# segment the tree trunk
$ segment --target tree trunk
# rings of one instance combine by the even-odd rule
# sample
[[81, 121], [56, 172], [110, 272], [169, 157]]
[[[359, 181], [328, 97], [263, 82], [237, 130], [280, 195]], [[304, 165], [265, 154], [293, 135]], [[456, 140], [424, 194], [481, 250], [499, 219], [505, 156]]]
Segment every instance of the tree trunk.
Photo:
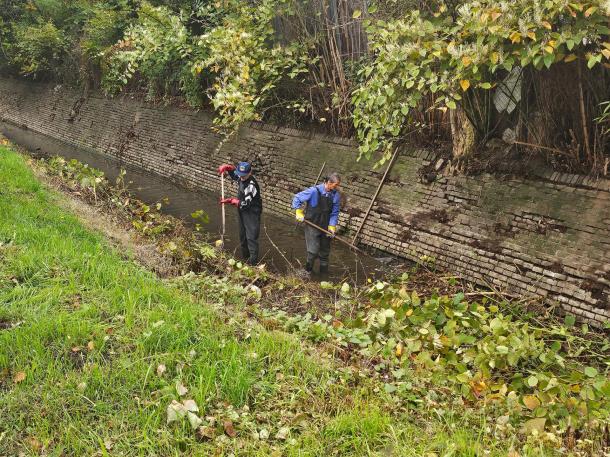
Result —
[[475, 128], [470, 121], [461, 107], [449, 112], [450, 121], [453, 147], [452, 146], [453, 157], [456, 159], [461, 159], [470, 156], [474, 151], [477, 141]]

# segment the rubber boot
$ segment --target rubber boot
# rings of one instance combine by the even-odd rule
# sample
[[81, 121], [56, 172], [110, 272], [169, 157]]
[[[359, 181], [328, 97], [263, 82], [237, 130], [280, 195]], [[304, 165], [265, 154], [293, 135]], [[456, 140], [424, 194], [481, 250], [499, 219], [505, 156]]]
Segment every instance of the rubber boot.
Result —
[[314, 263], [317, 256], [316, 254], [311, 254], [313, 253], [308, 252], [306, 261], [305, 270], [309, 273], [311, 273], [313, 269]]
[[328, 264], [322, 264], [321, 262], [319, 269], [320, 274], [328, 274], [329, 268]]

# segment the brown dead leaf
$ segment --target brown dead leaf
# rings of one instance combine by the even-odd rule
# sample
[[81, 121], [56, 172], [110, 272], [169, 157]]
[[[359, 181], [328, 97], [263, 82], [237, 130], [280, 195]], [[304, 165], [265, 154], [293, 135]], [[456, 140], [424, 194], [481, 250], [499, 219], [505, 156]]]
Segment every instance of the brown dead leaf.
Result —
[[203, 440], [212, 440], [216, 438], [216, 429], [213, 427], [209, 426], [205, 427], [201, 426], [197, 430], [196, 434], [198, 439]]
[[95, 343], [93, 341], [89, 341], [87, 344], [87, 348], [89, 352], [93, 351], [95, 347]]
[[79, 346], [74, 346], [76, 347], [72, 347], [71, 350], [74, 353], [79, 352], [83, 349]]
[[42, 448], [42, 443], [35, 437], [31, 436], [26, 439], [27, 446], [28, 445], [33, 451], [37, 452], [41, 450]]
[[22, 371], [20, 371], [16, 373], [13, 379], [13, 382], [16, 384], [23, 382], [26, 378], [26, 373]]
[[533, 410], [540, 406], [540, 402], [538, 398], [536, 396], [532, 395], [527, 395], [523, 397], [523, 402], [528, 409]]
[[234, 428], [233, 422], [229, 420], [225, 420], [223, 424], [224, 432], [225, 430], [226, 435], [232, 438], [235, 438], [237, 434]]

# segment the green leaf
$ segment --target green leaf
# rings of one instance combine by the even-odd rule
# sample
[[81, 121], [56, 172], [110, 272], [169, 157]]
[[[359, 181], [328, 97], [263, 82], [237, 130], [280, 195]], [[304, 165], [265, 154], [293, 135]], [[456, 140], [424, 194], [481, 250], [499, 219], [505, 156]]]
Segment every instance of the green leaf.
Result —
[[456, 104], [454, 100], [448, 100], [446, 103], [447, 107], [454, 110], [457, 108]]
[[508, 354], [509, 349], [508, 348], [507, 346], [499, 345], [500, 346], [496, 346], [496, 351], [500, 354]]
[[575, 315], [567, 314], [564, 319], [564, 325], [567, 327], [573, 327], [576, 321]]
[[359, 18], [362, 14], [362, 11], [359, 9], [355, 9], [357, 10], [354, 10], [352, 17], [355, 19]]
[[598, 370], [593, 367], [587, 366], [584, 370], [585, 375], [591, 378], [597, 376], [598, 372]]
[[527, 380], [527, 382], [530, 387], [535, 387], [538, 383], [538, 378], [535, 376], [530, 376]]

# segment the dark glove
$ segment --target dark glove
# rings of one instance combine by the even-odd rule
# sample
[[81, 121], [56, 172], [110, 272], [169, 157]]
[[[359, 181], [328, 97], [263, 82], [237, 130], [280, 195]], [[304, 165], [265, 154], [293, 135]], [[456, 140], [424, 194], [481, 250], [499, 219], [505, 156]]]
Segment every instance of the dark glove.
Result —
[[235, 166], [234, 166], [230, 164], [222, 164], [218, 169], [218, 174], [221, 175], [226, 172], [232, 171], [235, 170]]
[[227, 199], [222, 199], [220, 200], [220, 204], [229, 204], [238, 207], [239, 205], [239, 199], [237, 198], [225, 198]]

